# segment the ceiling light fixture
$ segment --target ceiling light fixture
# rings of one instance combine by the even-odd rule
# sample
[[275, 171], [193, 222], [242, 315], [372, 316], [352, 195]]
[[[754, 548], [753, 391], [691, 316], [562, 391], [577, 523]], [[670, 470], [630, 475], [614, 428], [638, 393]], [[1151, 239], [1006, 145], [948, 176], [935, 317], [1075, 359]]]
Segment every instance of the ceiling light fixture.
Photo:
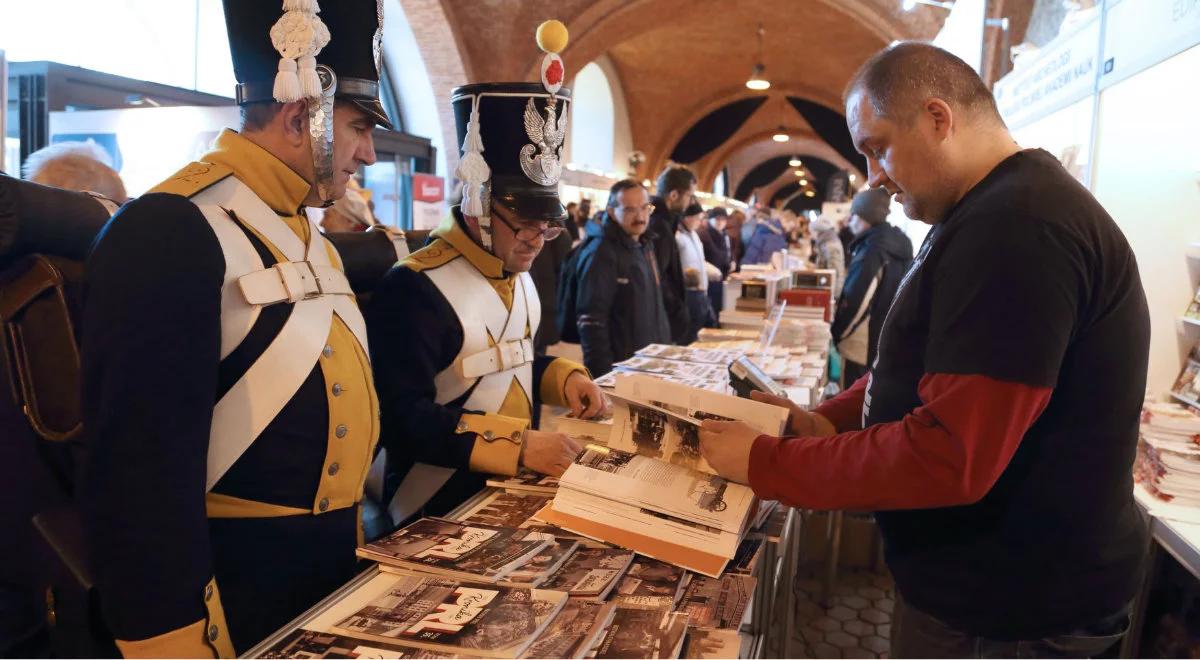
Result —
[[759, 50], [758, 55], [758, 59], [752, 70], [750, 78], [746, 81], [745, 86], [749, 89], [757, 91], [762, 91], [770, 88], [770, 82], [765, 77], [765, 66], [763, 62], [763, 43], [765, 31], [761, 22], [757, 31]]
[[793, 156], [788, 162], [789, 166], [798, 168], [802, 166], [802, 160], [797, 156]]
[[918, 4], [936, 7], [947, 10], [952, 10], [955, 4], [953, 0], [903, 0], [902, 7], [904, 11], [912, 11]]
[[798, 169], [794, 171], [794, 175], [797, 177], [803, 177], [804, 173], [803, 174], [803, 170]]
[[799, 182], [800, 185], [805, 186], [809, 183], [808, 182], [807, 179], [803, 178], [801, 178]]
[[786, 128], [782, 125], [780, 125], [776, 133], [772, 136], [772, 140], [780, 143], [789, 141], [790, 137], [786, 131]]
[[815, 197], [815, 192], [811, 190], [808, 190], [808, 191], [804, 193], [806, 197]]

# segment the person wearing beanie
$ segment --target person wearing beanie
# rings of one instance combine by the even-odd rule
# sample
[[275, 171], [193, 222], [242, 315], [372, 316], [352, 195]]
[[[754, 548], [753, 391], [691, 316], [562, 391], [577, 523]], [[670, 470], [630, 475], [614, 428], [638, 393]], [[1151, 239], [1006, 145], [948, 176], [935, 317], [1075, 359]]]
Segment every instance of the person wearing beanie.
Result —
[[844, 359], [845, 384], [852, 383], [865, 374], [874, 357], [883, 320], [904, 274], [913, 260], [912, 243], [905, 234], [887, 222], [889, 210], [889, 195], [884, 188], [873, 188], [857, 193], [852, 202], [849, 226], [856, 236], [850, 245], [849, 264], [831, 328], [835, 343]]

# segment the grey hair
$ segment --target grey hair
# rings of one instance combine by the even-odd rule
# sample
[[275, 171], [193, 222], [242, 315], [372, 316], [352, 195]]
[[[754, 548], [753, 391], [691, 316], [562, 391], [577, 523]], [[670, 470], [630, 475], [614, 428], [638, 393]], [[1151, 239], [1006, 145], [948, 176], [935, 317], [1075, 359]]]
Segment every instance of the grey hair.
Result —
[[31, 153], [25, 160], [22, 167], [23, 177], [27, 180], [46, 185], [70, 190], [94, 192], [123, 203], [127, 197], [124, 186], [118, 173], [113, 169], [111, 159], [104, 149], [92, 141], [82, 142], [62, 142], [53, 144]]

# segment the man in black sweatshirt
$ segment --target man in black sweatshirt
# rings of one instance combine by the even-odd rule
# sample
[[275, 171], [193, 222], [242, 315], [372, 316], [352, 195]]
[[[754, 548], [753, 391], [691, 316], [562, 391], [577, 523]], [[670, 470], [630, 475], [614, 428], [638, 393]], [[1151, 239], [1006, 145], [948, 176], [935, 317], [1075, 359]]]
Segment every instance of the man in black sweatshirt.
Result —
[[686, 303], [686, 289], [675, 234], [684, 211], [692, 201], [696, 188], [697, 181], [694, 173], [685, 165], [671, 165], [660, 174], [657, 181], [657, 195], [651, 199], [652, 209], [647, 235], [653, 246], [661, 282], [662, 296], [670, 325], [671, 339], [674, 343], [685, 343], [690, 325], [690, 318]]

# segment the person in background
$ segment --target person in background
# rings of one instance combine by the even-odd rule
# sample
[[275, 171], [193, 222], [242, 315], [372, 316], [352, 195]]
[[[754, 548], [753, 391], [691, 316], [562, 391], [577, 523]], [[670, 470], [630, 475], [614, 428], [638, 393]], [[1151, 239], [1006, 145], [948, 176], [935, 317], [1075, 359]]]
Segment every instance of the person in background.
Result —
[[1049, 152], [1021, 149], [1006, 128], [992, 95], [971, 65], [928, 43], [904, 42], [877, 53], [852, 77], [846, 96], [846, 116], [854, 146], [868, 161], [868, 184], [895, 196], [908, 217], [933, 225], [889, 308], [871, 373], [812, 412], [760, 395], [790, 410], [787, 438], [763, 435], [741, 422], [704, 422], [700, 451], [721, 476], [750, 485], [758, 497], [801, 508], [873, 510], [883, 537], [886, 561], [896, 583], [890, 658], [1101, 657], [1112, 653], [1129, 630], [1132, 601], [1143, 582], [1150, 533], [1145, 513], [1134, 499], [1132, 471], [1145, 392], [1150, 334], [1148, 307], [1133, 250], [1113, 219]]
[[325, 210], [319, 222], [319, 226], [323, 232], [362, 232], [377, 223], [363, 194], [362, 189], [355, 180], [351, 178], [344, 197], [338, 200], [330, 207]]
[[547, 241], [534, 260], [529, 272], [537, 291], [541, 309], [541, 320], [534, 338], [534, 349], [537, 354], [544, 355], [548, 347], [561, 341], [557, 323], [558, 303], [557, 294], [563, 266], [573, 246], [573, 241], [568, 232], [574, 222], [570, 214], [570, 203], [567, 216], [562, 222], [567, 229], [551, 240]]
[[736, 208], [729, 216], [728, 223], [726, 227], [725, 232], [729, 239], [730, 250], [731, 254], [731, 271], [736, 271], [743, 257], [745, 250], [745, 243], [742, 239], [742, 228], [746, 220], [746, 213]]
[[795, 214], [787, 210], [782, 214], [776, 214], [765, 217], [761, 216], [748, 243], [742, 264], [771, 264], [773, 255], [788, 248], [788, 235], [794, 227], [795, 219]]
[[689, 344], [695, 341], [700, 328], [711, 325], [713, 314], [708, 297], [709, 270], [713, 270], [713, 275], [719, 275], [719, 271], [705, 260], [703, 243], [698, 233], [704, 221], [704, 210], [699, 203], [694, 202], [685, 210], [675, 238], [679, 250], [686, 291], [686, 303], [688, 310], [690, 324], [684, 337], [682, 343]]
[[850, 243], [854, 240], [855, 236], [854, 232], [850, 229], [850, 217], [845, 217], [837, 221], [837, 235], [843, 247], [844, 260], [845, 266], [849, 267], [850, 259]]
[[671, 329], [671, 338], [674, 343], [683, 343], [691, 326], [686, 301], [686, 292], [678, 247], [674, 237], [683, 212], [692, 203], [696, 188], [696, 176], [687, 166], [674, 164], [667, 167], [659, 176], [656, 184], [658, 195], [650, 199], [655, 211], [651, 217], [647, 236], [654, 247], [663, 299]]
[[589, 198], [583, 198], [580, 202], [577, 210], [577, 214], [575, 218], [575, 222], [578, 227], [581, 239], [586, 233], [586, 227], [592, 219], [592, 200]]
[[857, 236], [851, 245], [851, 255], [841, 296], [837, 300], [831, 331], [834, 342], [844, 359], [844, 383], [847, 387], [863, 376], [874, 360], [884, 319], [903, 277], [913, 259], [912, 243], [901, 231], [888, 223], [889, 195], [884, 188], [871, 188], [858, 193], [852, 201], [849, 225]]
[[818, 269], [830, 269], [836, 272], [833, 293], [835, 299], [840, 297], [846, 271], [844, 254], [842, 245], [836, 234], [834, 223], [828, 217], [821, 216], [811, 222], [810, 227], [814, 237], [814, 266]]
[[51, 144], [28, 155], [23, 164], [24, 179], [41, 184], [69, 190], [99, 194], [119, 204], [123, 204], [128, 198], [124, 185], [118, 173], [113, 169], [111, 160], [107, 152], [93, 141], [82, 142], [74, 141]]
[[577, 303], [578, 329], [585, 365], [592, 374], [601, 375], [611, 371], [613, 363], [632, 357], [637, 350], [651, 343], [670, 343], [671, 336], [653, 244], [646, 234], [653, 209], [647, 192], [639, 181], [626, 179], [613, 184], [603, 222], [588, 224], [588, 235], [598, 240], [588, 240], [579, 254]]
[[727, 228], [728, 213], [724, 207], [715, 207], [708, 212], [707, 222], [697, 230], [702, 244], [705, 260], [717, 269], [719, 277], [711, 277], [708, 286], [708, 294], [712, 315], [708, 327], [716, 327], [720, 312], [723, 308], [723, 298], [724, 282], [735, 265], [732, 255], [732, 243]]
[[572, 243], [579, 241], [581, 237], [581, 231], [576, 219], [578, 206], [577, 202], [569, 202], [566, 206], [567, 215], [564, 224], [566, 232], [569, 236]]

